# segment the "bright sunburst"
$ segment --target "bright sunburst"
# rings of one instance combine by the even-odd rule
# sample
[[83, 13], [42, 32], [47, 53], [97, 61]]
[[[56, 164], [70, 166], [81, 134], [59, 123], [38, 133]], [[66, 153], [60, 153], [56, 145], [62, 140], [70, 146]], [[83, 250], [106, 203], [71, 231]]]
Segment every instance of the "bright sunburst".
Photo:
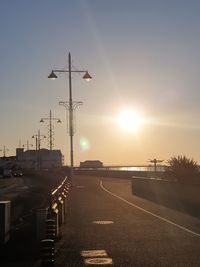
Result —
[[119, 115], [118, 119], [118, 123], [121, 128], [126, 131], [131, 132], [137, 132], [140, 126], [141, 122], [141, 118], [139, 114], [135, 112], [131, 111], [124, 111]]

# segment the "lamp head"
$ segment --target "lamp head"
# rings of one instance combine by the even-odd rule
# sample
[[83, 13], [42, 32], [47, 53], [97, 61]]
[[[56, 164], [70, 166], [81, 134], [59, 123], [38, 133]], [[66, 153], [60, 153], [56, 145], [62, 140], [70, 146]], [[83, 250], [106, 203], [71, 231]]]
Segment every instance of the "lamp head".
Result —
[[61, 123], [61, 121], [62, 120], [58, 119], [57, 123]]
[[92, 78], [90, 74], [89, 75], [88, 71], [86, 71], [83, 77], [83, 79], [87, 80], [85, 81], [90, 81]]
[[52, 80], [54, 80], [58, 77], [57, 76], [54, 72], [53, 69], [52, 71], [49, 75], [48, 78]]
[[41, 118], [40, 123], [43, 123], [45, 121], [42, 119]]

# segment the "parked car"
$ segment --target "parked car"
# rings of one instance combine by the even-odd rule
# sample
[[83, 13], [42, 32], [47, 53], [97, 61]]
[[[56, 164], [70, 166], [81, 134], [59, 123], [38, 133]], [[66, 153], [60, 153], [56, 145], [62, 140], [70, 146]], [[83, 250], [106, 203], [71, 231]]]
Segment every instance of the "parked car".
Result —
[[13, 176], [18, 177], [24, 176], [23, 175], [23, 174], [22, 170], [18, 169], [17, 169], [13, 171]]

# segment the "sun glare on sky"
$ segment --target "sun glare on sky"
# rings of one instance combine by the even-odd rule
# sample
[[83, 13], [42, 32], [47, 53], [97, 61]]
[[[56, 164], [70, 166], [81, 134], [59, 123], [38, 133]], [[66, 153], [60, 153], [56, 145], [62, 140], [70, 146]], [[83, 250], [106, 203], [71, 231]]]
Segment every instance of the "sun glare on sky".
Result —
[[132, 111], [124, 111], [120, 113], [118, 119], [118, 123], [120, 127], [121, 128], [125, 131], [130, 132], [137, 132], [139, 129], [141, 124], [141, 120], [142, 120], [140, 115], [136, 112]]

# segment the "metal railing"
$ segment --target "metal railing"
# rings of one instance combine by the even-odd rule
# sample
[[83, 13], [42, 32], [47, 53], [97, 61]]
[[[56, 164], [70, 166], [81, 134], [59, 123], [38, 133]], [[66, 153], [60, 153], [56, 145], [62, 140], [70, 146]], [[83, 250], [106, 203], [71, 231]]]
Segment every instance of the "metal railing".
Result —
[[67, 195], [69, 191], [70, 183], [70, 181], [68, 177], [64, 177], [66, 178], [61, 182], [59, 186], [50, 192], [49, 203], [46, 219], [45, 224], [45, 236], [46, 237], [41, 240], [41, 266], [54, 266], [55, 256], [55, 241], [56, 239], [59, 235], [59, 228], [62, 224], [64, 222], [67, 211]]

